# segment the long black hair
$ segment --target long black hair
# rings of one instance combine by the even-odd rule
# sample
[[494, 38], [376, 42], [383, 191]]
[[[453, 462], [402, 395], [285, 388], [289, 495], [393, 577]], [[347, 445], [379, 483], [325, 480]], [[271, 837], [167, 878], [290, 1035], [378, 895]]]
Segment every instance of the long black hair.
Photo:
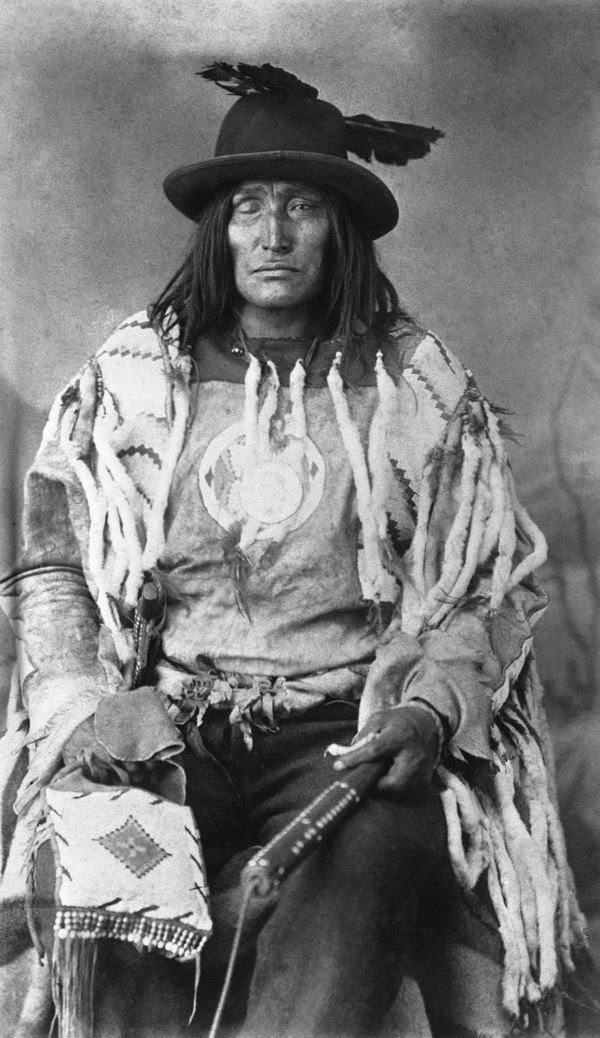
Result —
[[[411, 318], [401, 305], [395, 288], [379, 267], [373, 244], [350, 214], [346, 203], [332, 191], [320, 188], [330, 223], [330, 233], [325, 260], [327, 268], [326, 287], [321, 303], [323, 318], [318, 336], [322, 339], [333, 337], [341, 339], [343, 352], [351, 350], [357, 334], [389, 331], [400, 326], [412, 326]], [[156, 328], [166, 328], [174, 318], [179, 322], [182, 348], [192, 350], [199, 336], [207, 332], [227, 332], [235, 329], [239, 300], [235, 285], [233, 262], [226, 232], [232, 211], [232, 200], [238, 184], [218, 192], [201, 212], [184, 262], [149, 309], [150, 320]]]

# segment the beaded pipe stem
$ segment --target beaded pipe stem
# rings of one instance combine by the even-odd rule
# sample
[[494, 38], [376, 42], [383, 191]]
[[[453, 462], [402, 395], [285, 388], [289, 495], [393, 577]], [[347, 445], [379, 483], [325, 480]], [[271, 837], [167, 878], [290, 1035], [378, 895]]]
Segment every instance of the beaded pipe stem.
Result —
[[390, 764], [388, 760], [360, 764], [349, 771], [343, 779], [336, 780], [321, 793], [263, 848], [248, 861], [241, 874], [242, 889], [260, 897], [267, 897], [276, 891], [281, 881], [287, 876], [326, 838], [330, 837], [347, 817], [353, 813]]

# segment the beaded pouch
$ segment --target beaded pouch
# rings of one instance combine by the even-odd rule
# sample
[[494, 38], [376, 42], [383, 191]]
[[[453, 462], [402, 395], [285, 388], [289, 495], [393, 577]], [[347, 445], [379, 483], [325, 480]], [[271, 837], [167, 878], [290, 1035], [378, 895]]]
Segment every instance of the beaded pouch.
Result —
[[47, 789], [45, 794], [49, 829], [56, 865], [56, 908], [53, 964], [55, 997], [63, 1038], [72, 1034], [82, 1038], [87, 1028], [76, 1007], [82, 1005], [82, 986], [88, 988], [84, 1001], [90, 1001], [96, 943], [100, 937], [130, 942], [140, 951], [154, 951], [179, 960], [199, 959], [199, 954], [212, 929], [199, 835], [190, 809], [172, 803], [139, 788], [112, 788], [86, 794]]

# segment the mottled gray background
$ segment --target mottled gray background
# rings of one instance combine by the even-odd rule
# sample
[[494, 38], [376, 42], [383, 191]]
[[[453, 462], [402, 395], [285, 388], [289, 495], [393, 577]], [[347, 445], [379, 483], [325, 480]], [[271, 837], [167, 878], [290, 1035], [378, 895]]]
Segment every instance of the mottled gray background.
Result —
[[44, 414], [57, 390], [121, 319], [154, 297], [181, 258], [191, 226], [162, 197], [161, 180], [176, 165], [209, 156], [222, 118], [230, 103], [225, 94], [193, 76], [206, 62], [216, 59], [279, 63], [309, 82], [345, 111], [436, 125], [447, 133], [427, 161], [381, 172], [399, 199], [402, 216], [398, 230], [381, 243], [381, 257], [410, 309], [472, 367], [489, 398], [514, 410], [513, 424], [524, 436], [511, 452], [523, 500], [549, 537], [552, 558], [544, 576], [554, 601], [540, 629], [539, 652], [561, 764], [561, 781], [568, 819], [578, 816], [570, 844], [589, 910], [598, 910], [597, 801], [581, 804], [585, 781], [593, 792], [600, 786], [599, 694], [600, 600], [598, 515], [600, 464], [600, 359], [598, 355], [599, 75], [600, 6], [596, 2], [417, 0], [66, 0], [4, 0], [2, 83], [3, 346], [0, 370], [2, 441], [2, 569], [10, 569], [18, 488], [40, 435]]

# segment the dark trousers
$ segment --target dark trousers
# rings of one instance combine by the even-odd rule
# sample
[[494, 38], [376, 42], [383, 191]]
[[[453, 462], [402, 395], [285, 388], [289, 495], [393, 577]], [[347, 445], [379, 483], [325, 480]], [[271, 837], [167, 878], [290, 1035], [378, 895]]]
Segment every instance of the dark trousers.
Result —
[[[435, 903], [441, 896], [448, 873], [445, 824], [438, 796], [433, 792], [396, 801], [374, 795], [365, 800], [353, 816], [281, 885], [277, 902], [257, 939], [245, 1020], [240, 1034], [247, 1038], [355, 1038], [378, 1034], [396, 996], [404, 972], [410, 961], [413, 936], [423, 902]], [[239, 733], [227, 725], [223, 714], [211, 713], [202, 725], [202, 744], [195, 753], [188, 748], [184, 761], [188, 782], [188, 800], [199, 825], [210, 884], [216, 889], [226, 863], [252, 846], [264, 845], [337, 776], [324, 752], [331, 742], [349, 744], [356, 732], [356, 710], [344, 704], [331, 703], [298, 718], [285, 720], [277, 733], [255, 732], [252, 752], [248, 752]]]
[[[220, 1038], [358, 1038], [378, 1035], [411, 960], [414, 936], [424, 917], [443, 913], [449, 876], [445, 823], [438, 795], [432, 792], [395, 801], [374, 794], [366, 799], [349, 819], [281, 884], [275, 903], [251, 912], [250, 926], [234, 976]], [[199, 737], [191, 738], [182, 758], [187, 777], [187, 801], [197, 818], [213, 901], [215, 932], [204, 951], [196, 1017], [191, 1027], [186, 1026], [192, 1003], [193, 968], [155, 954], [142, 955], [120, 941], [100, 941], [95, 988], [95, 1018], [98, 1038], [177, 1038], [207, 1035], [219, 995], [240, 900], [238, 883], [240, 867], [256, 847], [266, 843], [338, 776], [324, 752], [332, 742], [349, 744], [356, 731], [357, 709], [332, 702], [296, 719], [285, 719], [276, 733], [255, 730], [253, 751], [247, 751], [239, 732], [228, 725], [225, 713], [208, 712]], [[52, 858], [46, 846], [37, 863], [39, 903], [51, 903], [54, 884]], [[52, 946], [53, 911], [39, 911], [39, 921], [48, 951]]]

